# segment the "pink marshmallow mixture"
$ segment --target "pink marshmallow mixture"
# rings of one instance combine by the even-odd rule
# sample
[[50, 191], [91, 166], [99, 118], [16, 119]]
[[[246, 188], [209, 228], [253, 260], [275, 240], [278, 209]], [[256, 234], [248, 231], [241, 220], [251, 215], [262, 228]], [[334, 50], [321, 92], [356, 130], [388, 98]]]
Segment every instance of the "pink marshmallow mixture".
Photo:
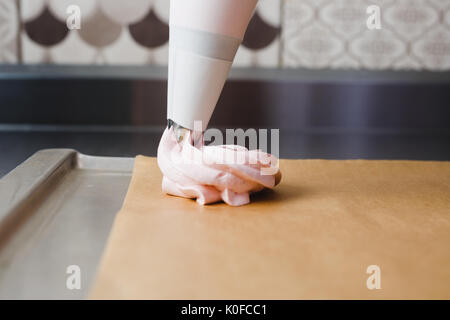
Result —
[[206, 146], [202, 145], [195, 147], [186, 139], [179, 143], [177, 142], [172, 128], [165, 130], [159, 145], [157, 158], [159, 167], [163, 174], [162, 189], [165, 193], [176, 196], [194, 199], [201, 205], [217, 202], [221, 200], [232, 206], [244, 205], [249, 203], [251, 193], [260, 191], [265, 188], [273, 188], [281, 181], [281, 173], [278, 167], [278, 159], [274, 156], [259, 150], [249, 150], [245, 147], [234, 145]]

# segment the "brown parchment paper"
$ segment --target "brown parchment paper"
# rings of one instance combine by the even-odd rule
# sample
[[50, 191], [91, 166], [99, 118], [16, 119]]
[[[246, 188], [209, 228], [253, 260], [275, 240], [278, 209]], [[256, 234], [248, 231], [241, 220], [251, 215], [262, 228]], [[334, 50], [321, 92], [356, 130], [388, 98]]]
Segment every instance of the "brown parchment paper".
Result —
[[[90, 298], [99, 299], [263, 299], [406, 298], [450, 298], [450, 162], [384, 161], [372, 161], [280, 160], [283, 178], [280, 186], [253, 196], [251, 204], [240, 207], [230, 207], [224, 204], [200, 206], [194, 201], [166, 195], [161, 192], [161, 175], [155, 159], [138, 156], [130, 186], [122, 209], [117, 216]], [[369, 276], [366, 272], [369, 265], [377, 265], [380, 269], [381, 289], [368, 290], [366, 283]]]

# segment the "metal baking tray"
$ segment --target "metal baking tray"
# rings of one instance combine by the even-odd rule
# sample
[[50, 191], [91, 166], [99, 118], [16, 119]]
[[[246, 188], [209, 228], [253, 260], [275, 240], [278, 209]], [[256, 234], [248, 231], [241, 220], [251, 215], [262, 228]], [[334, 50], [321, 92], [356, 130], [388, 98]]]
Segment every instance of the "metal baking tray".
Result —
[[[0, 180], [0, 299], [75, 299], [86, 298], [93, 280], [116, 214], [120, 209], [130, 181], [134, 162], [134, 158], [117, 158], [88, 156], [69, 149], [49, 149], [38, 152]], [[75, 273], [68, 267], [74, 265], [79, 267], [80, 290], [67, 285], [67, 279]]]

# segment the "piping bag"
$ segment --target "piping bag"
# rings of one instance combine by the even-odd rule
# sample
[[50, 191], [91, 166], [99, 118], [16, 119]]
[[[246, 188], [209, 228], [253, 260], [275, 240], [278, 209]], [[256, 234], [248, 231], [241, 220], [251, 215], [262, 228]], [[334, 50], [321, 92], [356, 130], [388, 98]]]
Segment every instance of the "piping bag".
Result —
[[194, 121], [201, 121], [201, 131], [205, 131], [214, 110], [229, 72], [236, 53], [242, 41], [249, 22], [258, 0], [171, 0], [170, 7], [169, 65], [168, 82], [168, 94], [167, 117], [169, 121], [169, 127], [173, 123], [186, 129], [194, 130]]
[[[170, 22], [167, 114], [168, 126], [164, 133], [158, 148], [158, 164], [164, 176], [162, 184], [163, 191], [169, 194], [189, 198], [196, 198], [199, 204], [213, 203], [222, 200], [231, 205], [241, 205], [249, 203], [249, 194], [266, 188], [272, 188], [279, 182], [281, 175], [277, 166], [278, 160], [272, 156], [259, 150], [249, 150], [240, 146], [204, 146], [201, 138], [208, 125], [230, 70], [235, 56], [256, 6], [258, 0], [170, 0]], [[242, 161], [225, 161], [238, 158]]]

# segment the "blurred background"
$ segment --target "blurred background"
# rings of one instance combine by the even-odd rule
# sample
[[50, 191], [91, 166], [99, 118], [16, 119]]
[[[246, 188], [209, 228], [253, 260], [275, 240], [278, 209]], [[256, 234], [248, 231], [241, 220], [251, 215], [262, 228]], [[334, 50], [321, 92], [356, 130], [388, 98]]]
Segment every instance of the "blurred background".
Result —
[[[210, 124], [219, 128], [280, 128], [280, 155], [285, 158], [450, 160], [450, 0], [260, 0], [235, 60], [233, 68]], [[4, 175], [36, 151], [45, 148], [73, 148], [87, 154], [113, 156], [155, 155], [158, 142], [166, 121], [169, 0], [0, 0], [0, 176]], [[81, 30], [69, 30], [66, 24], [69, 5], [78, 5], [81, 11]], [[370, 18], [366, 11], [370, 5], [378, 5], [381, 15], [381, 29], [370, 30], [365, 22]]]

